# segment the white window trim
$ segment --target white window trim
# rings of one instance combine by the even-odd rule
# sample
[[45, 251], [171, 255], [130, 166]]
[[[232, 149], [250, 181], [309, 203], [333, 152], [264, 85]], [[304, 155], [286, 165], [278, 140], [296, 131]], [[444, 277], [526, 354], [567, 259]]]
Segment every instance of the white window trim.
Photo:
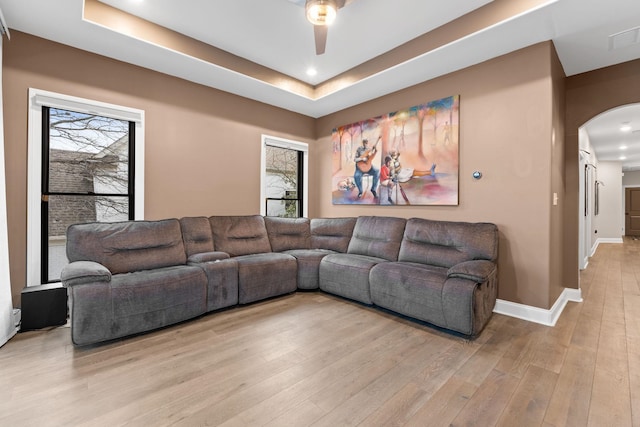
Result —
[[261, 139], [261, 175], [260, 198], [260, 212], [262, 216], [266, 215], [266, 207], [264, 202], [266, 198], [266, 145], [283, 148], [292, 149], [303, 152], [303, 192], [302, 215], [304, 217], [308, 217], [308, 198], [309, 194], [308, 189], [308, 144], [306, 143], [290, 140], [262, 134]]
[[40, 285], [41, 253], [41, 211], [40, 212], [42, 157], [42, 106], [47, 106], [108, 117], [135, 122], [135, 180], [134, 184], [135, 200], [135, 209], [134, 218], [138, 220], [144, 218], [144, 111], [127, 107], [30, 88], [29, 93], [28, 133], [28, 172], [27, 195], [27, 286], [35, 286]]

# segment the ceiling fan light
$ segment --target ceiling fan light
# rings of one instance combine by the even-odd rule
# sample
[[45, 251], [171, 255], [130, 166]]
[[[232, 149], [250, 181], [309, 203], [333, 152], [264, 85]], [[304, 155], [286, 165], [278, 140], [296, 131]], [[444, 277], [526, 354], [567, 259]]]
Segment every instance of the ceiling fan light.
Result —
[[335, 0], [307, 0], [305, 7], [306, 11], [306, 16], [309, 22], [310, 22], [314, 25], [329, 26], [334, 22], [337, 14], [337, 5]]

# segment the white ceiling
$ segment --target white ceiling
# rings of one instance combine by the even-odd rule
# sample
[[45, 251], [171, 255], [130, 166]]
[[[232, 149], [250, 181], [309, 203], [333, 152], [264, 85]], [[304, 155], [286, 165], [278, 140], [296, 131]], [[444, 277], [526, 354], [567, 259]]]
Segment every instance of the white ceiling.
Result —
[[[640, 104], [633, 104], [615, 108], [592, 119], [584, 126], [589, 136], [589, 141], [599, 161], [618, 161], [622, 163], [624, 170], [640, 170]], [[629, 130], [622, 129], [623, 125], [629, 125]]]
[[[314, 117], [320, 117], [360, 103], [542, 41], [553, 40], [565, 72], [568, 76], [640, 58], [640, 30], [622, 34], [613, 41], [609, 36], [640, 26], [640, 0], [548, 0], [537, 7], [399, 63], [391, 64], [365, 78], [358, 79], [315, 97], [306, 95], [131, 36], [83, 19], [84, 0], [0, 0], [0, 7], [10, 28], [175, 76]], [[326, 53], [320, 56], [315, 55], [312, 25], [305, 20], [303, 0], [99, 0], [104, 3], [314, 86], [357, 67], [407, 42], [491, 2], [486, 0], [351, 0], [339, 11], [336, 23], [329, 29]], [[587, 129], [599, 160], [619, 160], [620, 131], [608, 133], [601, 129], [617, 129], [622, 121], [632, 122], [640, 131], [640, 112], [630, 107], [592, 121]], [[627, 158], [640, 165], [640, 132], [627, 135]], [[318, 74], [312, 77], [305, 75], [309, 67], [317, 68]], [[536, 3], [529, 0], [517, 0], [523, 4]], [[638, 146], [637, 154], [632, 154], [634, 144]]]

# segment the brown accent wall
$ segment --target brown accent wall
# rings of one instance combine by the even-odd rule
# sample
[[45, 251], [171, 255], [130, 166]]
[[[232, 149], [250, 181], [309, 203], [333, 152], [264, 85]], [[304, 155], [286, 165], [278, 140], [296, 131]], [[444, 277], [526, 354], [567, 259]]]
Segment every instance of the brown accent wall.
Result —
[[[550, 259], [562, 252], [560, 248], [551, 248], [559, 238], [551, 239], [551, 230], [558, 233], [562, 228], [557, 206], [551, 215], [553, 190], [562, 194], [563, 133], [561, 72], [553, 45], [549, 42], [539, 44], [319, 119], [318, 124], [319, 143], [311, 154], [320, 162], [316, 179], [318, 215], [330, 217], [369, 214], [461, 221], [488, 221], [496, 223], [500, 228], [499, 281], [499, 298], [547, 309], [554, 302], [562, 286], [560, 265]], [[403, 206], [389, 207], [331, 205], [331, 152], [330, 133], [336, 127], [455, 94], [460, 94], [460, 205], [453, 207], [421, 206]], [[484, 177], [477, 182], [471, 175], [474, 170], [482, 171]]]
[[564, 211], [565, 233], [564, 231], [565, 250], [564, 275], [566, 283], [578, 283], [578, 223], [577, 219], [579, 202], [579, 181], [578, 177], [579, 155], [579, 148], [578, 129], [588, 121], [601, 113], [620, 106], [640, 102], [640, 59], [592, 71], [573, 76], [566, 79], [565, 154], [565, 183], [568, 196]]
[[564, 265], [565, 259], [564, 252], [564, 213], [563, 209], [568, 196], [566, 191], [564, 166], [565, 162], [565, 128], [564, 124], [565, 108], [565, 82], [566, 76], [556, 52], [552, 45], [551, 69], [552, 83], [552, 104], [551, 155], [551, 192], [550, 197], [552, 203], [550, 213], [551, 222], [550, 235], [550, 281], [548, 307], [553, 305], [566, 287], [577, 288], [577, 283], [565, 282], [564, 277]]
[[[577, 225], [573, 241], [569, 212], [574, 199], [577, 213], [577, 135], [574, 149], [564, 146], [563, 134], [571, 135], [572, 124], [567, 120], [565, 133], [563, 74], [552, 43], [542, 43], [316, 120], [240, 97], [14, 31], [4, 50], [4, 106], [10, 258], [14, 303], [19, 306], [19, 295], [26, 277], [27, 89], [31, 87], [143, 109], [146, 113], [145, 212], [148, 219], [193, 215], [248, 214], [259, 212], [260, 135], [264, 133], [311, 143], [309, 215], [330, 217], [374, 214], [465, 221], [492, 221], [500, 226], [500, 299], [548, 309], [565, 286], [577, 286], [577, 263], [572, 277], [570, 251], [577, 247]], [[461, 95], [460, 205], [456, 207], [414, 207], [332, 206], [330, 185], [331, 165], [330, 132], [335, 127], [454, 94]], [[567, 118], [569, 114], [578, 89], [567, 83]], [[473, 170], [481, 170], [485, 176], [478, 182], [470, 178]], [[559, 206], [552, 206], [553, 191], [559, 194]], [[574, 179], [570, 170], [573, 155], [576, 160]]]
[[26, 280], [27, 174], [27, 139], [28, 87], [36, 88], [145, 110], [145, 217], [151, 219], [197, 215], [234, 214], [253, 214], [259, 211], [260, 149], [261, 133], [307, 142], [314, 142], [314, 119], [244, 98], [18, 32], [12, 31], [11, 40], [4, 43], [3, 85], [10, 268], [14, 305], [20, 306], [20, 294]]

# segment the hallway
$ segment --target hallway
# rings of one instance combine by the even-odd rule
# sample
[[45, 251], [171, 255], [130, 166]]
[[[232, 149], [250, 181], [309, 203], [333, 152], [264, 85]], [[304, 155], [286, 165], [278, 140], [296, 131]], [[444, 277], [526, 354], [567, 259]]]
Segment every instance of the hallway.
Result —
[[[564, 409], [577, 418], [569, 417], [567, 425], [586, 425], [587, 408], [581, 409], [580, 405], [588, 405], [588, 425], [640, 426], [640, 241], [625, 237], [623, 244], [600, 244], [594, 256], [590, 259], [587, 269], [580, 273], [582, 293], [584, 302], [580, 304], [570, 303], [558, 323], [561, 329], [566, 329], [569, 345], [554, 395], [571, 406]], [[561, 403], [553, 402], [549, 409]]]

